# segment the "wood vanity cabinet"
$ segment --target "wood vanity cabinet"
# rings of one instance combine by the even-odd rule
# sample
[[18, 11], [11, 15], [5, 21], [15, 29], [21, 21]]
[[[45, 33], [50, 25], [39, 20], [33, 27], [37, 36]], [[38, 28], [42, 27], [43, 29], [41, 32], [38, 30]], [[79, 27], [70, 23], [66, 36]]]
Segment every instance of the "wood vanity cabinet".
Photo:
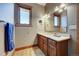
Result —
[[57, 42], [57, 47], [56, 45], [57, 52], [58, 57], [59, 55], [62, 56], [68, 56], [68, 44], [69, 40], [62, 40], [64, 41]]
[[56, 42], [50, 39], [48, 39], [48, 55], [51, 56], [56, 56]]
[[39, 35], [38, 36], [38, 47], [43, 51], [46, 56], [47, 54], [47, 38], [43, 36]]
[[38, 37], [38, 46], [43, 52], [43, 40], [39, 34]]
[[38, 34], [38, 47], [42, 50], [45, 55], [50, 56], [67, 56], [68, 54], [68, 41], [70, 40], [57, 41], [54, 40], [44, 36]]
[[44, 39], [43, 47], [43, 51], [46, 56], [47, 54], [47, 49], [48, 47], [47, 42], [47, 38]]

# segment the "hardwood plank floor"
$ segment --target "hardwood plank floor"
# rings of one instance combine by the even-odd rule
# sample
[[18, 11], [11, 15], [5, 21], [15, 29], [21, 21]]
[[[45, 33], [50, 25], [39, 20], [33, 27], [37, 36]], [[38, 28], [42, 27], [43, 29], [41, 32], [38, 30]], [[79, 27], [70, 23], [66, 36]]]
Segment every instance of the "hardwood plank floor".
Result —
[[27, 48], [22, 50], [16, 51], [15, 51], [13, 56], [45, 56], [43, 52], [37, 47], [30, 47], [32, 48]]

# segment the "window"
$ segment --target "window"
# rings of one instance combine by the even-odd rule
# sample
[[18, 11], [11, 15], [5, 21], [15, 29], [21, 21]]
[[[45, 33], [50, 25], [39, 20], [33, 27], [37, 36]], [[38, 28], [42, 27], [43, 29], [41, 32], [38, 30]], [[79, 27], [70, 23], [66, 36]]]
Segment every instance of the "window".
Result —
[[29, 22], [30, 18], [30, 11], [26, 9], [22, 8], [20, 8], [20, 24], [30, 24], [30, 20]]
[[[31, 7], [23, 4], [17, 4], [17, 12], [15, 12], [19, 14], [15, 15], [18, 17], [18, 20], [16, 26], [31, 26], [31, 16], [32, 18], [31, 13]], [[17, 16], [17, 15], [18, 15], [19, 16]]]
[[58, 16], [54, 16], [54, 26], [59, 26], [59, 17]]

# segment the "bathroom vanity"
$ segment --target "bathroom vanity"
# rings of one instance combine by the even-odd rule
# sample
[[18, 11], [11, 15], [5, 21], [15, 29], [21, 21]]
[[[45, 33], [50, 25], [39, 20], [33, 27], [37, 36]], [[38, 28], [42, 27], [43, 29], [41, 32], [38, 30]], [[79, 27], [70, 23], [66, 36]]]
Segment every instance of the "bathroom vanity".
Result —
[[38, 42], [38, 47], [42, 50], [45, 55], [50, 56], [67, 56], [68, 54], [68, 42], [70, 39], [70, 35], [68, 34], [60, 34], [52, 33], [54, 34], [50, 33], [39, 33], [37, 34]]

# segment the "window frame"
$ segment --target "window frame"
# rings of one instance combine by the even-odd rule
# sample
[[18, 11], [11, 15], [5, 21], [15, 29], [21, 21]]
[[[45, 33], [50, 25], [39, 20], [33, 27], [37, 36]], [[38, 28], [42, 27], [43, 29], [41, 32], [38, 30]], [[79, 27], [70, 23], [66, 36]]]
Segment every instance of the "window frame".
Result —
[[59, 21], [58, 23], [57, 21], [57, 24], [57, 26], [55, 26], [55, 22], [54, 24], [55, 20], [56, 19], [53, 19], [54, 27], [55, 27], [59, 27], [60, 25], [60, 20], [59, 17], [60, 19], [60, 17], [55, 15], [54, 17], [56, 17], [59, 19], [56, 20]]
[[[20, 3], [16, 3], [15, 6], [15, 14], [18, 14], [14, 17], [17, 17], [15, 21], [17, 20], [16, 24], [14, 24], [18, 27], [31, 27], [32, 25], [32, 21], [31, 23], [32, 19], [32, 7], [25, 4]], [[29, 18], [29, 24], [20, 24], [20, 8], [26, 9], [30, 11], [30, 18], [29, 16], [30, 20]], [[17, 12], [16, 13], [16, 11], [17, 11]]]
[[54, 18], [55, 16], [59, 18], [58, 21], [59, 19], [59, 24], [60, 25], [56, 26], [53, 27], [60, 28], [61, 22], [61, 15], [60, 14], [55, 12], [54, 14], [53, 12], [53, 26], [54, 24]]

